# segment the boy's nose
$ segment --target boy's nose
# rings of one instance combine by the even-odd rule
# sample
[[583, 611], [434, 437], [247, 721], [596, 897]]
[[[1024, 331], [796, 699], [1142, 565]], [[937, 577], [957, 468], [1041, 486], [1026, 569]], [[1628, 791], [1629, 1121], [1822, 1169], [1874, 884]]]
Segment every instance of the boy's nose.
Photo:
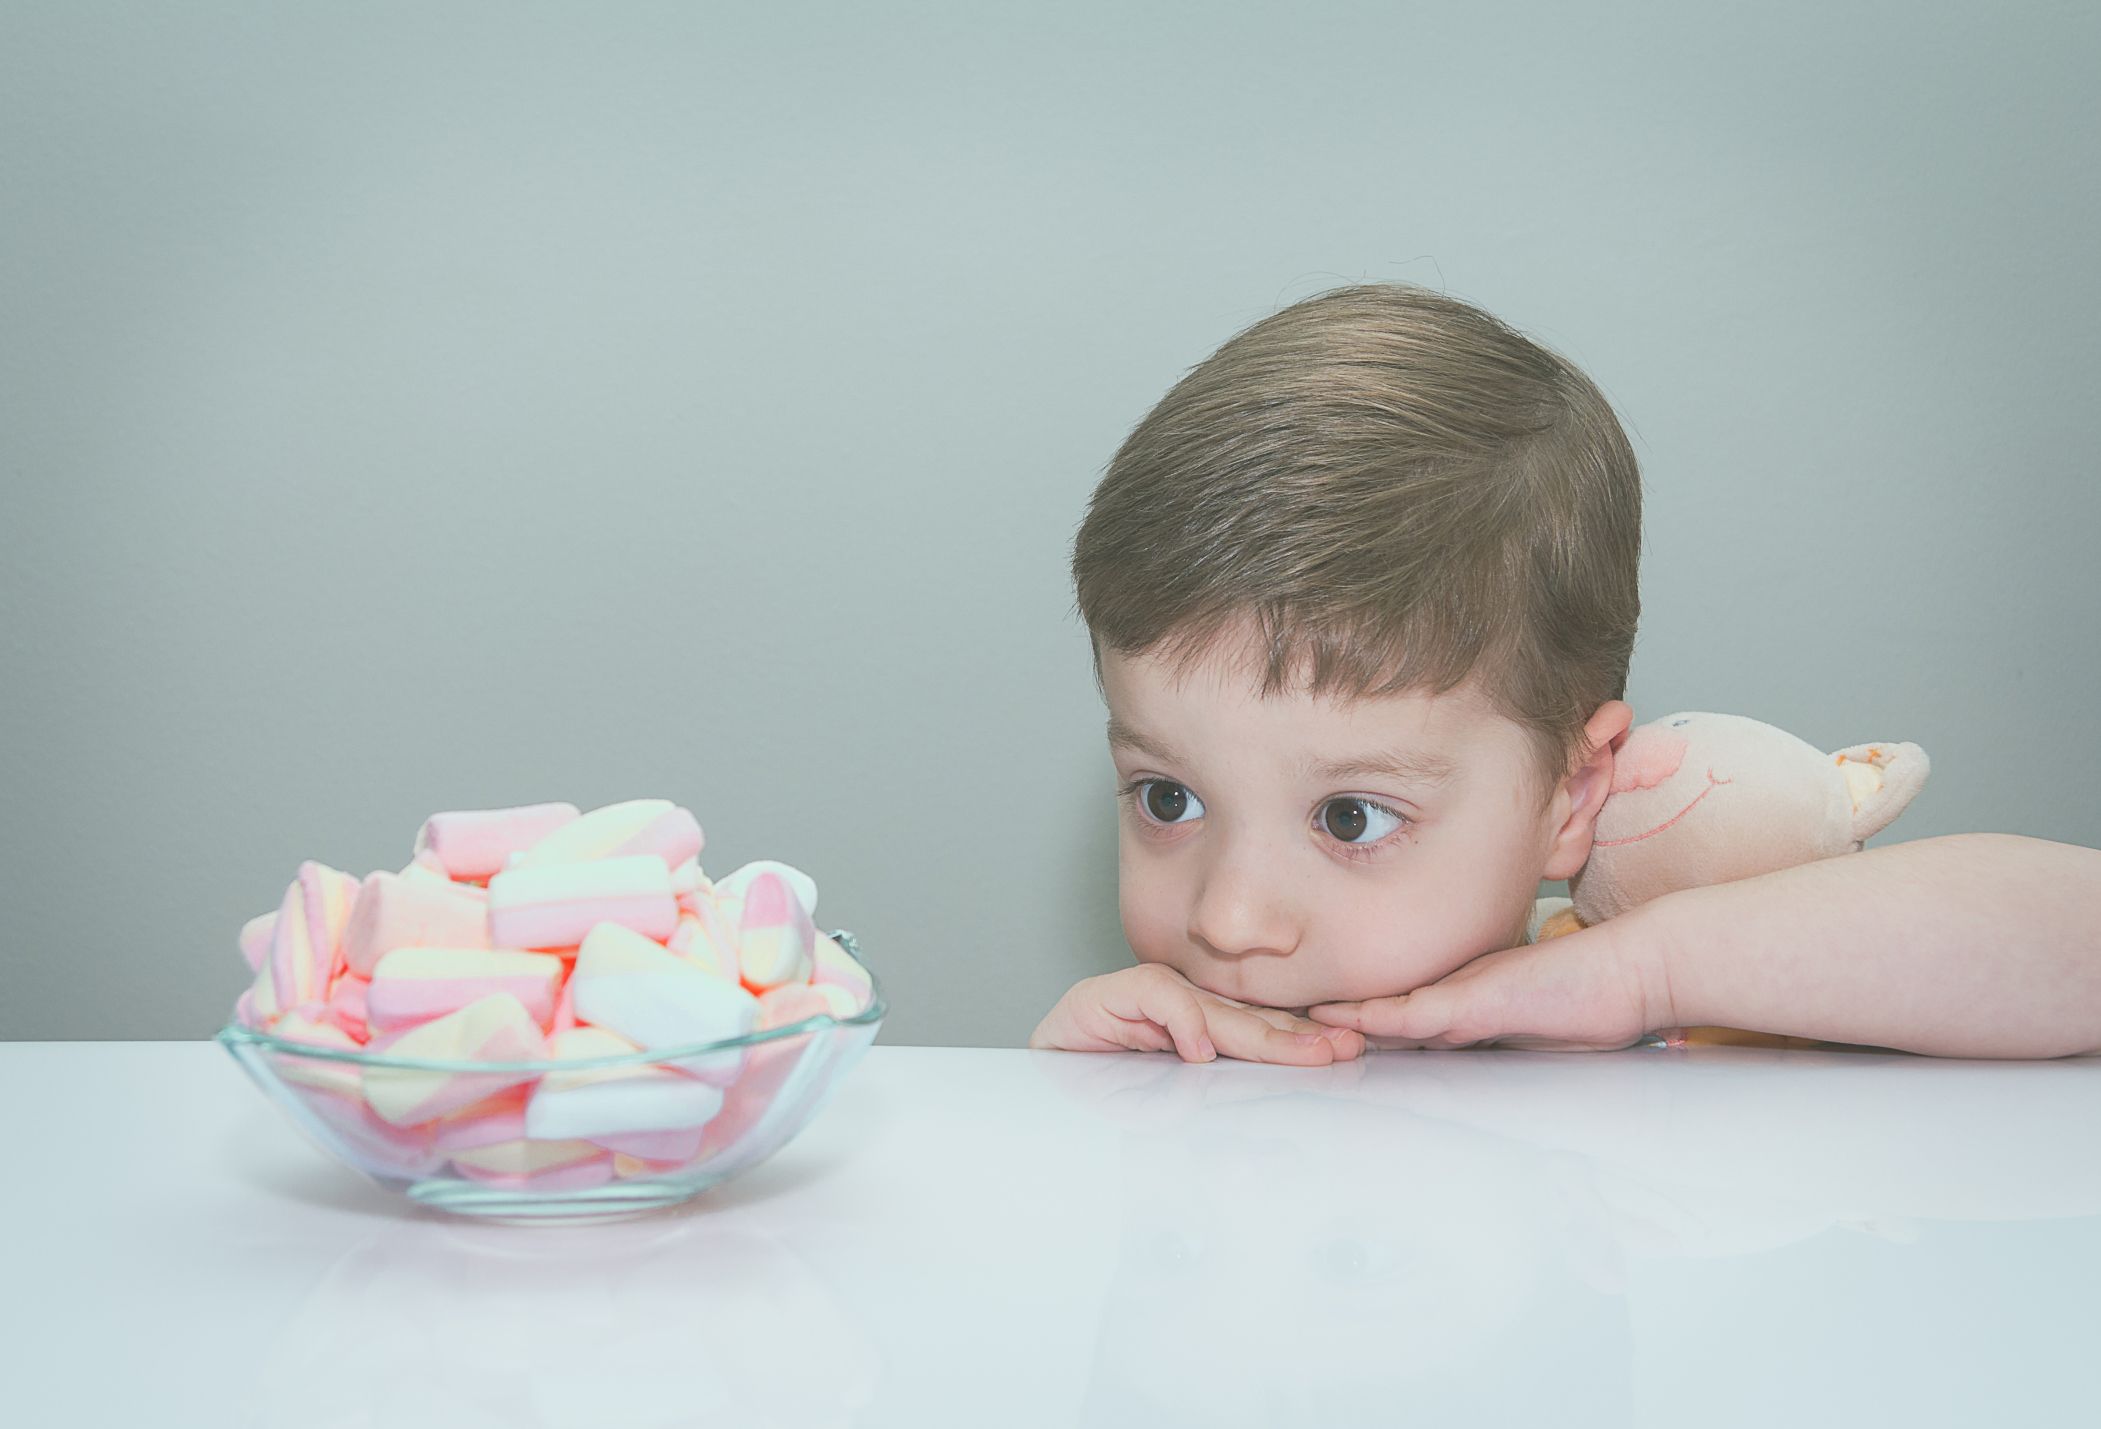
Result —
[[1192, 940], [1222, 956], [1234, 957], [1256, 954], [1289, 954], [1297, 947], [1298, 929], [1282, 891], [1250, 861], [1221, 861], [1208, 871], [1191, 911], [1189, 933]]

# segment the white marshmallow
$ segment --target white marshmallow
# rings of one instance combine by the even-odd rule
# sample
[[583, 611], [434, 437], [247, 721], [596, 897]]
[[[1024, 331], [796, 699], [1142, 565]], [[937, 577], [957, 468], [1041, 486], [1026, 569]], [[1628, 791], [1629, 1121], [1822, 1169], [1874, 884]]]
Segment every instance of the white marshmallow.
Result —
[[[743, 1037], [755, 1030], [760, 1012], [757, 999], [744, 989], [618, 924], [600, 923], [580, 946], [570, 986], [578, 1019], [613, 1032], [642, 1048], [664, 1049]], [[672, 1066], [717, 1084], [742, 1068], [739, 1050], [682, 1059]]]
[[[643, 1064], [547, 1073], [532, 1094], [526, 1110], [525, 1133], [531, 1139], [597, 1139], [629, 1133], [678, 1131], [701, 1127], [720, 1111], [724, 1098], [721, 1089], [658, 1065]], [[638, 1050], [633, 1043], [600, 1028], [580, 1027], [552, 1038], [551, 1056], [571, 1060], [616, 1056]]]

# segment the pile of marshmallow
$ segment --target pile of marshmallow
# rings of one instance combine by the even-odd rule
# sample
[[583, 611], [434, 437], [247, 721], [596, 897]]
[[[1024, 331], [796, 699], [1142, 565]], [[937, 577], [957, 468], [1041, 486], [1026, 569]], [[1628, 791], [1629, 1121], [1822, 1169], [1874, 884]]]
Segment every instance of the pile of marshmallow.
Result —
[[[256, 978], [235, 1009], [239, 1023], [293, 1043], [433, 1062], [580, 1061], [721, 1042], [815, 1018], [849, 1019], [869, 1006], [873, 984], [863, 966], [812, 922], [817, 890], [809, 877], [783, 863], [753, 862], [714, 882], [700, 871], [703, 832], [689, 810], [654, 798], [614, 804], [585, 813], [566, 802], [435, 814], [422, 825], [408, 866], [359, 878], [313, 861], [302, 863], [278, 910], [249, 921], [238, 942]], [[666, 1171], [709, 1156], [749, 1130], [808, 1039], [801, 1036], [656, 1061], [549, 1071], [441, 1069], [281, 1055], [278, 1071], [373, 1170], [417, 1178], [441, 1169], [502, 1186], [566, 1189]]]

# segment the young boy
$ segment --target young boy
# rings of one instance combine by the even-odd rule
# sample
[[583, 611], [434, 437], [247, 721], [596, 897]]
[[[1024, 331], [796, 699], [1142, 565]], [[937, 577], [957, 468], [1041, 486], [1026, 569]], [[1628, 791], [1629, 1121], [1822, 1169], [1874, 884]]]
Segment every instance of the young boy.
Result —
[[1322, 1065], [1374, 1046], [1617, 1049], [1659, 1029], [1704, 1024], [1952, 1056], [2049, 1057], [2101, 1050], [2101, 850], [1985, 833], [1918, 840], [1654, 900], [1597, 926], [1535, 946], [1537, 885], [1580, 870], [1633, 713], [1623, 698], [1639, 608], [1640, 472], [1624, 433], [1597, 387], [1570, 363], [1466, 303], [1409, 285], [1364, 285], [1322, 294], [1255, 323], [1186, 375], [1129, 435], [1094, 494], [1072, 558], [1080, 612], [1090, 629], [1120, 789], [1120, 910], [1138, 965], [1076, 984], [1031, 1035], [1032, 1048], [1174, 1050], [1180, 1055]]

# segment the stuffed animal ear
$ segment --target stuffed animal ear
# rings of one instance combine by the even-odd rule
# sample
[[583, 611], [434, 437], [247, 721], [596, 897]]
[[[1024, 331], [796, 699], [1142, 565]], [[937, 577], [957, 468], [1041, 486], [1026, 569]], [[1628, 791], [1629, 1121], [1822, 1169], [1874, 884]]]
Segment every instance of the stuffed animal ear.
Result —
[[1856, 845], [1882, 831], [1902, 813], [1923, 786], [1931, 767], [1923, 748], [1909, 742], [1855, 745], [1837, 752], [1834, 758], [1847, 782], [1852, 799], [1853, 816], [1852, 835]]

